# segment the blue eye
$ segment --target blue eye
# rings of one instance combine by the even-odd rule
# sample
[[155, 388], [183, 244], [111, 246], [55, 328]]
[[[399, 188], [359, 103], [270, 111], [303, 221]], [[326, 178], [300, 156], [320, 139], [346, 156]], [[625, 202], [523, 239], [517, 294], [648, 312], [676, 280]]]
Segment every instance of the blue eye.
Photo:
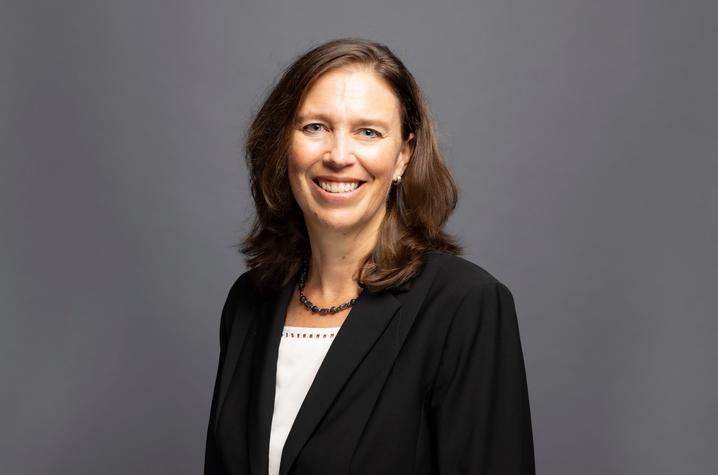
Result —
[[369, 132], [369, 134], [363, 134], [365, 137], [370, 138], [374, 138], [378, 136], [378, 132], [376, 130], [368, 128], [365, 128], [361, 130], [364, 132]]
[[312, 123], [303, 127], [303, 130], [312, 133], [321, 131], [322, 125], [318, 123]]

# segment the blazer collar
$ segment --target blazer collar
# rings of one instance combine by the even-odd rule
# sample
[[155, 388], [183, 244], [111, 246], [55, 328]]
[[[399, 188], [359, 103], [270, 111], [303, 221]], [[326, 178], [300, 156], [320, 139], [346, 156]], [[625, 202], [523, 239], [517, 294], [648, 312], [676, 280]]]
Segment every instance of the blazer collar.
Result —
[[[391, 290], [373, 293], [365, 291], [360, 294], [329, 349], [301, 406], [283, 448], [279, 475], [286, 474], [303, 446], [332, 403], [347, 380], [385, 329], [402, 304], [393, 293], [409, 290], [410, 282]], [[257, 475], [266, 475], [268, 471], [268, 457], [270, 433], [274, 406], [278, 349], [285, 321], [287, 307], [295, 284], [294, 279], [280, 290], [276, 297], [265, 302], [259, 317], [254, 366], [257, 370], [250, 391], [250, 414], [248, 431], [251, 472]]]

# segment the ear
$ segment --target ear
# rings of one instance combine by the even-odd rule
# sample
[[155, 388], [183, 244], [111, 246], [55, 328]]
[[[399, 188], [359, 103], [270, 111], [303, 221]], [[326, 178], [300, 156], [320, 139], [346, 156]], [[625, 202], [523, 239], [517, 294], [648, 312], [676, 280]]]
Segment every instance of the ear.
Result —
[[404, 173], [413, 155], [414, 148], [415, 142], [415, 134], [412, 132], [406, 140], [402, 144], [397, 161], [395, 172], [395, 176], [402, 176]]

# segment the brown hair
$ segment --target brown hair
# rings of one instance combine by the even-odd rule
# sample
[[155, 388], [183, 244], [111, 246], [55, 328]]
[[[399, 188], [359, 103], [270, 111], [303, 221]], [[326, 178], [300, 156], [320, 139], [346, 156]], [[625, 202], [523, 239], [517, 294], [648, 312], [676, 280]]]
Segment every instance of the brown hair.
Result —
[[249, 127], [245, 145], [251, 192], [256, 210], [251, 230], [238, 247], [245, 256], [247, 267], [255, 271], [258, 286], [263, 289], [276, 289], [288, 283], [310, 256], [309, 240], [302, 213], [291, 192], [287, 170], [287, 156], [289, 148], [289, 131], [300, 103], [319, 76], [340, 67], [354, 65], [367, 67], [384, 79], [394, 91], [401, 105], [402, 139], [406, 140], [413, 131], [415, 135], [412, 155], [399, 185], [391, 187], [387, 203], [387, 210], [375, 248], [360, 268], [357, 282], [371, 292], [399, 286], [418, 272], [427, 253], [432, 251], [456, 255], [462, 252], [460, 245], [442, 230], [457, 201], [457, 187], [443, 160], [429, 109], [414, 78], [399, 59], [384, 45], [358, 38], [343, 38], [327, 42], [308, 51], [287, 68], [268, 96]]

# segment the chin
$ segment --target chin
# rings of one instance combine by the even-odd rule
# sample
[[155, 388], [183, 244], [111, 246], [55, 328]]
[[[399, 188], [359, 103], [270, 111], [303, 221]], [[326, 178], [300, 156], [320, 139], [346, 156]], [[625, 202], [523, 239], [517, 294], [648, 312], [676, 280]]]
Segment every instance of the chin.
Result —
[[318, 222], [319, 229], [329, 229], [339, 231], [349, 231], [361, 228], [369, 223], [357, 216], [338, 215], [340, 216], [332, 215], [320, 216]]
[[356, 220], [351, 220], [343, 219], [339, 220], [333, 219], [335, 220], [323, 220], [321, 223], [321, 228], [325, 229], [329, 229], [339, 231], [350, 231], [361, 227], [363, 223]]

